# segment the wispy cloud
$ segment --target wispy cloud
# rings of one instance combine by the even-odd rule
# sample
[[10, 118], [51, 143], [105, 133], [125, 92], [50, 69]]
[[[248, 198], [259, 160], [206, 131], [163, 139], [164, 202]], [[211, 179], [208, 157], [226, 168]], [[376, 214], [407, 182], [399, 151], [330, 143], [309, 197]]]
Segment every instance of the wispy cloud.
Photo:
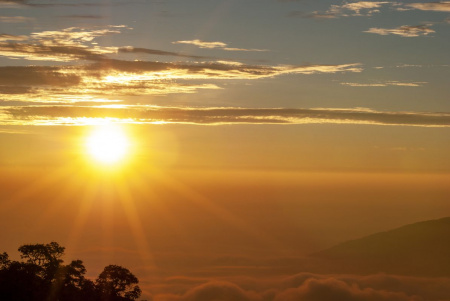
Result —
[[0, 6], [24, 7], [50, 7], [54, 6], [77, 7], [96, 7], [101, 6], [122, 5], [129, 4], [133, 1], [113, 2], [102, 3], [88, 2], [81, 2], [73, 1], [72, 3], [68, 2], [64, 2], [60, 1], [61, 2], [51, 0], [45, 1], [46, 0], [41, 1], [37, 0], [0, 0]]
[[175, 52], [164, 51], [160, 50], [144, 48], [134, 47], [129, 46], [127, 47], [122, 47], [118, 49], [119, 54], [120, 53], [140, 53], [153, 55], [170, 56], [182, 57], [189, 58], [199, 59], [212, 58], [210, 57], [200, 56], [184, 54]]
[[[44, 67], [36, 66], [12, 67], [0, 67], [0, 94], [4, 101], [15, 101], [44, 102], [63, 102], [92, 101], [92, 96], [107, 97], [113, 91], [115, 96], [132, 95], [164, 95], [172, 93], [192, 93], [199, 89], [220, 89], [217, 85], [205, 82], [201, 84], [184, 82], [178, 83], [173, 80], [197, 80], [201, 79], [205, 81], [213, 79], [256, 79], [277, 76], [285, 74], [304, 74], [350, 72], [358, 72], [362, 69], [356, 64], [334, 65], [275, 66], [247, 65], [238, 63], [222, 62], [187, 63], [170, 63], [143, 61], [129, 61], [106, 59], [98, 59], [94, 64], [78, 66]], [[28, 93], [23, 95], [7, 93], [4, 91], [21, 91], [21, 88]]]
[[365, 109], [336, 109], [330, 108], [308, 109], [260, 108], [191, 108], [139, 106], [23, 106], [21, 107], [3, 107], [0, 114], [2, 118], [0, 124], [53, 125], [69, 125], [94, 124], [102, 120], [110, 120], [115, 122], [132, 123], [170, 123], [216, 125], [225, 124], [334, 124], [360, 124], [441, 127], [450, 127], [450, 113], [393, 112], [384, 112]]
[[[309, 74], [355, 72], [362, 72], [362, 67], [359, 63], [328, 65], [321, 64], [295, 65], [252, 65], [229, 61], [212, 60], [212, 58], [145, 48], [129, 47], [100, 47], [94, 41], [96, 37], [119, 33], [128, 27], [122, 25], [88, 29], [73, 27], [57, 31], [32, 32], [29, 36], [17, 36], [2, 34], [0, 38], [0, 55], [12, 59], [40, 60], [50, 62], [74, 62], [71, 66], [42, 67], [38, 66], [8, 67], [0, 67], [0, 95], [3, 101], [42, 102], [68, 102], [91, 101], [93, 98], [103, 102], [112, 92], [117, 97], [133, 95], [166, 95], [172, 93], [193, 93], [200, 89], [221, 89], [216, 83], [212, 83], [208, 80], [244, 79], [248, 80], [272, 77], [288, 74]], [[127, 60], [111, 58], [126, 53], [172, 56], [194, 59], [194, 62], [170, 62]]]
[[103, 54], [116, 53], [117, 47], [100, 47], [96, 45], [89, 44], [97, 37], [112, 34], [120, 33], [120, 29], [127, 28], [124, 26], [109, 26], [106, 28], [89, 30], [81, 28], [73, 27], [57, 31], [46, 31], [33, 33], [27, 37], [21, 36], [20, 39], [10, 35], [6, 35], [7, 39], [0, 39], [7, 42], [0, 42], [0, 56], [4, 56], [10, 58], [20, 58], [30, 60], [59, 61], [72, 61], [81, 59], [94, 60], [101, 59]]
[[358, 16], [370, 16], [375, 13], [379, 13], [382, 6], [388, 5], [392, 5], [392, 2], [382, 1], [357, 1], [359, 2], [345, 3], [341, 5], [331, 5], [329, 9], [325, 11], [314, 11], [309, 13], [297, 12], [291, 12], [288, 16], [294, 17], [298, 16], [299, 17], [319, 19], [329, 19], [341, 17]]
[[65, 16], [60, 16], [60, 18], [77, 19], [103, 19], [104, 17], [105, 16], [97, 15], [63, 15]]
[[331, 5], [327, 11], [316, 11], [305, 13], [307, 12], [294, 11], [288, 14], [289, 17], [297, 17], [319, 19], [330, 19], [342, 17], [359, 16], [372, 16], [373, 14], [380, 13], [383, 7], [390, 7], [395, 10], [400, 11], [404, 11], [416, 9], [425, 11], [450, 12], [450, 1], [420, 3], [404, 3], [393, 1], [394, 2], [386, 1], [366, 1], [346, 2], [340, 5]]
[[450, 12], [450, 2], [448, 1], [444, 1], [442, 2], [437, 2], [417, 3], [405, 4], [405, 6], [411, 8], [419, 10], [430, 11]]
[[187, 44], [194, 45], [200, 48], [212, 49], [216, 48], [228, 51], [255, 51], [257, 52], [266, 51], [268, 50], [260, 49], [254, 49], [236, 48], [228, 47], [228, 44], [219, 41], [213, 42], [207, 42], [196, 39], [194, 40], [186, 40], [171, 42], [174, 44]]
[[0, 34], [0, 42], [5, 41], [23, 41], [28, 39], [28, 37], [26, 36], [21, 36], [5, 34]]
[[425, 36], [431, 33], [432, 33], [436, 32], [428, 26], [430, 25], [420, 25], [412, 26], [408, 25], [404, 25], [399, 27], [390, 29], [380, 28], [371, 28], [368, 30], [363, 32], [378, 34], [381, 35], [398, 35], [404, 37], [414, 37]]
[[418, 87], [422, 86], [428, 82], [409, 82], [389, 81], [385, 81], [387, 82], [367, 83], [362, 83], [344, 82], [340, 84], [353, 87], [383, 87], [391, 86], [412, 87]]
[[360, 2], [347, 3], [340, 5], [333, 5], [330, 10], [335, 12], [338, 14], [345, 16], [350, 12], [350, 15], [356, 16], [369, 15], [379, 12], [379, 8], [384, 5], [388, 4], [391, 2], [383, 1], [358, 1]]
[[22, 23], [29, 22], [33, 20], [33, 18], [21, 16], [0, 16], [0, 23]]

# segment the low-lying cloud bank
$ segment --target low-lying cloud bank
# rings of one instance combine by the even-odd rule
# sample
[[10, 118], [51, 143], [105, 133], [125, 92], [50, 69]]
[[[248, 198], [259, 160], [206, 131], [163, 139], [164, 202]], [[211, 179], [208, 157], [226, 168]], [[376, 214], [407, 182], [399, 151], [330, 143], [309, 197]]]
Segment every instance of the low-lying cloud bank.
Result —
[[140, 124], [151, 123], [168, 123], [209, 125], [232, 124], [321, 124], [329, 123], [338, 124], [366, 124], [412, 126], [435, 127], [450, 127], [450, 113], [406, 112], [385, 112], [359, 108], [351, 109], [318, 108], [314, 109], [264, 108], [198, 108], [176, 107], [131, 106], [12, 106], [0, 108], [0, 124], [7, 125], [74, 125], [97, 124], [103, 122], [134, 123]]
[[279, 279], [253, 281], [244, 278], [232, 280], [211, 280], [197, 285], [180, 294], [166, 293], [153, 294], [153, 301], [209, 301], [213, 300], [228, 301], [326, 301], [334, 300], [357, 301], [426, 301], [449, 300], [450, 292], [450, 278], [424, 278], [379, 274], [366, 276], [350, 275], [324, 275], [305, 273], [301, 273], [290, 277]]

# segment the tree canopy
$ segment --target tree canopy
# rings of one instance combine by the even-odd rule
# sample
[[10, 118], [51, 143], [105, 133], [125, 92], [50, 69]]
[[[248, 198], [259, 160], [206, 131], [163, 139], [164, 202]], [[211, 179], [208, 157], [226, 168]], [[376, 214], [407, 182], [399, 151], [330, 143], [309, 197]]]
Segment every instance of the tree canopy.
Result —
[[0, 296], [2, 300], [17, 301], [122, 301], [133, 301], [140, 297], [141, 291], [138, 285], [139, 280], [126, 268], [116, 265], [110, 265], [105, 268], [95, 281], [85, 277], [86, 269], [81, 260], [74, 260], [67, 264], [61, 259], [64, 254], [65, 248], [54, 242], [46, 244], [31, 244], [20, 246], [18, 250], [22, 261], [12, 261], [6, 252], [0, 253]]

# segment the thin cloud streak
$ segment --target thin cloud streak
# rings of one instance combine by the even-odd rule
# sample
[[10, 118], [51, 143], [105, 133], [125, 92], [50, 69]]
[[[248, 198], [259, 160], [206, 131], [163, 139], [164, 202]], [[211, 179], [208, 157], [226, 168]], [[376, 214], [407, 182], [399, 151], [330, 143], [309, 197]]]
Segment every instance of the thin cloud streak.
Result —
[[252, 49], [238, 48], [228, 47], [228, 44], [219, 41], [211, 42], [202, 41], [197, 39], [193, 40], [186, 40], [171, 42], [174, 44], [185, 44], [194, 45], [200, 48], [209, 49], [216, 49], [214, 48], [221, 49], [227, 51], [244, 51], [255, 52], [259, 52], [268, 51], [264, 49]]
[[402, 37], [414, 37], [425, 36], [431, 33], [432, 33], [436, 32], [428, 26], [430, 25], [420, 25], [412, 26], [408, 25], [404, 25], [399, 27], [391, 29], [377, 28], [371, 28], [368, 30], [363, 32], [370, 33], [372, 33], [382, 35], [398, 35]]
[[344, 82], [340, 84], [342, 85], [354, 87], [386, 87], [390, 86], [411, 87], [420, 87], [428, 83], [426, 82], [407, 82], [391, 81], [386, 81], [388, 82], [367, 83], [360, 83]]
[[122, 47], [118, 49], [119, 54], [120, 53], [140, 53], [152, 55], [171, 56], [172, 56], [197, 59], [207, 59], [212, 57], [201, 56], [191, 55], [174, 52], [165, 51], [153, 49], [134, 47], [129, 46], [127, 47]]
[[0, 16], [0, 23], [23, 23], [33, 21], [34, 19], [29, 17], [19, 16]]
[[142, 106], [118, 106], [39, 106], [3, 107], [0, 111], [0, 124], [7, 125], [75, 125], [94, 124], [102, 121], [106, 122], [135, 123], [143, 124], [148, 123], [152, 124], [167, 123], [209, 125], [234, 124], [360, 124], [435, 127], [450, 127], [450, 113], [408, 112], [384, 112], [358, 108], [354, 109], [340, 109], [326, 108], [304, 109], [270, 108], [189, 108]]

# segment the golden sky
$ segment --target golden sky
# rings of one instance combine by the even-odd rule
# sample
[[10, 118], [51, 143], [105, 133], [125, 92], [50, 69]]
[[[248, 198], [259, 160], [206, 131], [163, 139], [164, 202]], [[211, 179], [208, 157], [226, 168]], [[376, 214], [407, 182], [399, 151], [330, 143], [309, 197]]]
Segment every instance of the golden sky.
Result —
[[[449, 216], [450, 174], [449, 38], [449, 1], [318, 1], [270, 0], [220, 1], [188, 0], [84, 1], [0, 0], [0, 229], [1, 250], [18, 257], [16, 250], [21, 244], [57, 242], [66, 247], [67, 259], [83, 259], [92, 278], [108, 263], [126, 266], [140, 278], [144, 300], [205, 300], [206, 292], [232, 300], [261, 301], [303, 300], [328, 287], [337, 295], [345, 292], [350, 300], [443, 300], [450, 289], [450, 280], [388, 275], [325, 275], [328, 271], [317, 269], [305, 256], [343, 242], [415, 222]], [[443, 295], [410, 289], [415, 286], [425, 288], [444, 287]], [[404, 284], [403, 289], [382, 286], [391, 279]]]

